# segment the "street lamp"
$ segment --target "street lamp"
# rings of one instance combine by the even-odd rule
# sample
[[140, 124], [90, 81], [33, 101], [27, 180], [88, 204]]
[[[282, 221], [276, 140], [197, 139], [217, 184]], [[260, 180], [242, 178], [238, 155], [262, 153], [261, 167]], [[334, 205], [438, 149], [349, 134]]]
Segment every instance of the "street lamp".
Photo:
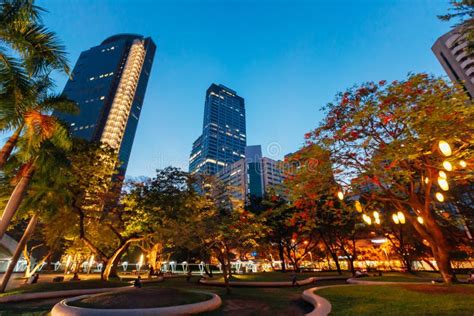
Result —
[[399, 212], [393, 214], [392, 217], [393, 220], [396, 225], [399, 225], [400, 243], [400, 247], [402, 255], [404, 255], [404, 250], [403, 231], [403, 224], [405, 224], [405, 217], [403, 213], [404, 212], [399, 211]]
[[452, 150], [448, 142], [441, 140], [440, 142], [439, 140], [438, 146], [441, 152], [444, 156], [451, 156], [452, 152]]

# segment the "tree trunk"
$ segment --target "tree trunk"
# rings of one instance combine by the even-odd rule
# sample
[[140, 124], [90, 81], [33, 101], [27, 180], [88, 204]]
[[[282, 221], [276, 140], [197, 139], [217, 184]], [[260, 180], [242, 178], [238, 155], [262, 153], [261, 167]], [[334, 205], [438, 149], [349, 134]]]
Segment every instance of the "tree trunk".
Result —
[[102, 273], [101, 278], [106, 281], [107, 281], [112, 277], [116, 277], [118, 276], [117, 271], [117, 266], [120, 259], [124, 253], [125, 253], [129, 246], [131, 241], [127, 241], [117, 249], [115, 251], [113, 255], [109, 258], [107, 258], [107, 261], [104, 269]]
[[278, 246], [279, 248], [279, 255], [281, 263], [281, 272], [285, 273], [286, 271], [286, 267], [284, 255], [284, 249], [281, 239]]
[[5, 291], [8, 283], [25, 245], [30, 238], [33, 233], [37, 223], [38, 217], [35, 213], [32, 218], [31, 218], [27, 227], [17, 246], [13, 255], [6, 271], [4, 274], [2, 281], [0, 285], [0, 293], [6, 292]]
[[6, 205], [1, 219], [0, 220], [0, 239], [2, 239], [7, 230], [10, 223], [12, 219], [19, 207], [23, 199], [26, 192], [31, 179], [34, 173], [34, 167], [32, 163], [24, 164], [21, 171], [22, 175], [19, 181], [15, 187]]
[[230, 286], [229, 282], [228, 269], [227, 263], [225, 258], [225, 254], [223, 254], [222, 253], [220, 262], [221, 262], [223, 272], [224, 282], [226, 289], [227, 294], [230, 294], [231, 292]]
[[19, 126], [14, 133], [8, 140], [4, 145], [0, 151], [0, 169], [3, 169], [4, 166], [9, 157], [10, 157], [11, 153], [16, 145], [18, 141], [20, 135], [23, 128], [23, 125]]

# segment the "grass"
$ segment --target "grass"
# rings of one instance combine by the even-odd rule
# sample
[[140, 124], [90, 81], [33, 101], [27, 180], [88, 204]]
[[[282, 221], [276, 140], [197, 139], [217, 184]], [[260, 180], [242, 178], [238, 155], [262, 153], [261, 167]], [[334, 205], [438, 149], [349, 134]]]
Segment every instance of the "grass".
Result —
[[[280, 272], [263, 272], [259, 273], [239, 274], [233, 274], [229, 281], [238, 282], [271, 282], [292, 281], [293, 272], [282, 273]], [[339, 274], [336, 272], [319, 272], [315, 273], [297, 273], [297, 280], [302, 280], [310, 277], [325, 276], [336, 276]], [[213, 278], [213, 280], [224, 281], [222, 276]], [[342, 274], [348, 276], [351, 274], [345, 273]]]
[[5, 296], [19, 294], [39, 292], [59, 291], [72, 290], [83, 289], [106, 288], [118, 287], [130, 285], [129, 283], [117, 281], [111, 281], [107, 282], [100, 280], [94, 280], [70, 281], [59, 282], [57, 283], [40, 283], [29, 285], [22, 286], [6, 293], [0, 294], [0, 297]]
[[[374, 281], [397, 282], [430, 282], [433, 280], [442, 278], [440, 274], [436, 272], [415, 272], [411, 273], [393, 272], [382, 273], [382, 276], [377, 276], [365, 277], [360, 280]], [[463, 275], [459, 275], [458, 278], [462, 279], [468, 277]]]
[[[232, 288], [232, 292], [230, 295], [226, 294], [226, 289], [222, 287], [205, 286], [197, 284], [199, 277], [193, 276], [189, 284], [184, 278], [166, 279], [160, 283], [144, 284], [144, 289], [173, 289], [191, 291], [196, 290], [216, 293], [223, 299], [223, 305], [217, 310], [206, 315], [219, 315], [302, 315], [309, 312], [313, 309], [311, 305], [305, 302], [301, 298], [301, 293], [306, 289], [315, 286], [314, 284], [298, 287], [276, 288]], [[0, 315], [17, 315], [20, 313], [28, 313], [28, 315], [44, 315], [51, 310], [54, 304], [62, 299], [53, 299], [51, 300], [44, 300], [16, 303], [0, 304]], [[338, 284], [344, 283], [343, 281], [324, 281], [323, 285]]]
[[474, 314], [474, 286], [470, 285], [455, 285], [451, 286], [443, 285], [414, 285], [381, 285], [359, 286], [346, 286], [323, 289], [317, 292], [317, 294], [329, 300], [332, 305], [332, 313], [335, 315], [398, 315], [455, 315], [457, 316]]
[[130, 288], [119, 290], [115, 292], [98, 294], [85, 298], [79, 301], [70, 302], [70, 305], [79, 307], [105, 309], [122, 309], [145, 308], [165, 307], [195, 303], [205, 301], [210, 299], [209, 295], [175, 289], [150, 287], [138, 289], [136, 288]]

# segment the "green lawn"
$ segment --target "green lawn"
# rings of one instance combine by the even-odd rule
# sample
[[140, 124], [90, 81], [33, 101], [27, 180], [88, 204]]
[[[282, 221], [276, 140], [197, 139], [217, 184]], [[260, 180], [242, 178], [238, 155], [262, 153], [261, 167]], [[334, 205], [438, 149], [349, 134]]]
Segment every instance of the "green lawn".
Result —
[[29, 285], [22, 286], [6, 293], [0, 294], [0, 297], [3, 296], [18, 294], [38, 292], [56, 291], [60, 291], [81, 289], [85, 289], [104, 288], [126, 286], [131, 284], [127, 283], [128, 282], [112, 281], [107, 282], [100, 280], [96, 279], [94, 280], [70, 281], [59, 282], [57, 283], [40, 283]]
[[[442, 278], [440, 274], [436, 272], [415, 272], [411, 273], [393, 272], [389, 272], [385, 273], [382, 273], [382, 276], [375, 276], [365, 277], [360, 280], [376, 281], [397, 282], [430, 282], [433, 280]], [[468, 277], [465, 275], [458, 275], [458, 279], [464, 279]]]
[[474, 286], [470, 285], [456, 285], [452, 286], [440, 285], [416, 285], [392, 285], [346, 286], [323, 289], [317, 292], [317, 294], [329, 300], [332, 305], [332, 315], [375, 315], [454, 315], [458, 316], [467, 315], [472, 316], [474, 313]]
[[[273, 282], [290, 281], [292, 280], [293, 272], [290, 271], [285, 273], [279, 272], [263, 272], [259, 273], [239, 274], [235, 274], [231, 277], [230, 281], [241, 282]], [[338, 276], [338, 272], [318, 272], [314, 273], [297, 273], [297, 280], [302, 280], [310, 277]], [[224, 282], [223, 281], [223, 277], [217, 277], [212, 279]], [[343, 271], [343, 275], [350, 277], [350, 273], [344, 273]]]

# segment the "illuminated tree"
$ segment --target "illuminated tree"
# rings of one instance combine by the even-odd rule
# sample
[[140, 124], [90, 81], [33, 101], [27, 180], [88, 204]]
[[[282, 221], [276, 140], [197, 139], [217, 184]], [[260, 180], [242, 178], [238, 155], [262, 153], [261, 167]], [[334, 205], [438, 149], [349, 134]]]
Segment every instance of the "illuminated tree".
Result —
[[[462, 219], [457, 213], [451, 210], [452, 202], [448, 189], [456, 186], [468, 188], [472, 185], [472, 166], [473, 160], [472, 139], [474, 107], [460, 86], [448, 84], [444, 80], [423, 74], [410, 75], [405, 81], [388, 84], [384, 81], [366, 83], [338, 95], [335, 102], [323, 107], [327, 115], [319, 128], [307, 134], [308, 142], [317, 144], [330, 151], [336, 180], [368, 201], [375, 201], [383, 203], [395, 212], [402, 212], [421, 237], [428, 242], [434, 257], [445, 282], [452, 282], [454, 278], [450, 263], [450, 244], [448, 233], [459, 232], [459, 223]], [[417, 220], [418, 216], [422, 218], [422, 223]]]

